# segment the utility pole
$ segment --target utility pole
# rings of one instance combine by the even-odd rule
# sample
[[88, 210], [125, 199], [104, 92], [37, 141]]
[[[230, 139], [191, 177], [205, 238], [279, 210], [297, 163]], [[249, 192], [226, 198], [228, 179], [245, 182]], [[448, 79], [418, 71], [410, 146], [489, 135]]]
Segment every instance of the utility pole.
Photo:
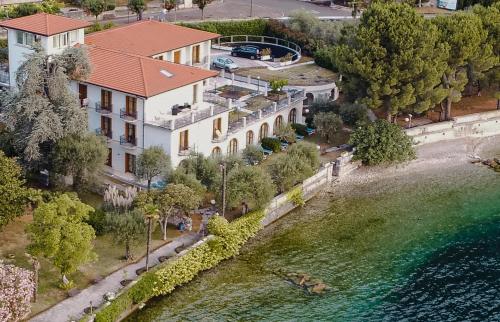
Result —
[[253, 15], [253, 0], [250, 0], [250, 17], [254, 16]]
[[220, 168], [222, 172], [222, 217], [225, 217], [226, 199], [226, 164], [224, 163], [220, 165]]

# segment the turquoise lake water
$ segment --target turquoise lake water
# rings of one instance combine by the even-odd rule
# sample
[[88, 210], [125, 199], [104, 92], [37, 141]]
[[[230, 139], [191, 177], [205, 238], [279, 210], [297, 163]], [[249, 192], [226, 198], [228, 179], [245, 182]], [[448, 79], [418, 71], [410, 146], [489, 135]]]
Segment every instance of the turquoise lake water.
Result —
[[[191, 283], [178, 289], [171, 295], [151, 302], [142, 310], [130, 317], [128, 321], [399, 321], [500, 321], [500, 175], [484, 167], [470, 165], [424, 172], [407, 178], [392, 178], [357, 186], [344, 193], [337, 192], [315, 198], [305, 208], [294, 212], [264, 230], [244, 248], [240, 256], [225, 262], [215, 269], [202, 274]], [[284, 280], [278, 272], [303, 272], [321, 280], [332, 288], [327, 294], [313, 296]]]

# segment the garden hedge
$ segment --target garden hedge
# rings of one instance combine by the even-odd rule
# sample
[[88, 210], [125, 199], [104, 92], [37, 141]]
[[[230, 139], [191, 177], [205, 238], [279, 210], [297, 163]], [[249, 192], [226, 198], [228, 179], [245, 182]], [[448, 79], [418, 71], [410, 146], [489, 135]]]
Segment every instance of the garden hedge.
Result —
[[261, 222], [264, 216], [264, 211], [254, 211], [230, 223], [225, 219], [219, 216], [212, 217], [208, 224], [208, 230], [214, 237], [208, 241], [190, 250], [183, 256], [171, 261], [161, 264], [154, 269], [142, 275], [137, 282], [108, 305], [96, 313], [95, 322], [111, 322], [115, 321], [134, 304], [143, 303], [155, 296], [167, 295], [177, 287], [190, 281], [201, 272], [212, 268], [222, 261], [238, 254], [240, 249], [248, 239], [254, 236], [262, 227]]
[[291, 125], [294, 130], [295, 130], [298, 135], [307, 136], [308, 134], [307, 130], [307, 126], [303, 124], [298, 123], [294, 123], [292, 124]]
[[267, 27], [267, 20], [261, 19], [252, 19], [254, 20], [232, 21], [221, 21], [219, 22], [215, 21], [192, 23], [182, 23], [179, 25], [192, 28], [206, 31], [210, 32], [217, 33], [223, 36], [242, 35], [265, 35]]
[[279, 140], [280, 139], [275, 138], [267, 137], [261, 140], [261, 144], [264, 149], [272, 150], [274, 152], [280, 152], [281, 148], [281, 144]]

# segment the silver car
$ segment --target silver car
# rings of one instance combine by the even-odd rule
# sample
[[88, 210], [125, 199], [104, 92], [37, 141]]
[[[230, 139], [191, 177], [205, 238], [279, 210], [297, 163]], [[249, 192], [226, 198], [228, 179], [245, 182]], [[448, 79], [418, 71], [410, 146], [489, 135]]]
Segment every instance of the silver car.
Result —
[[239, 67], [232, 59], [224, 57], [216, 57], [213, 61], [212, 65], [215, 68], [223, 69], [229, 72], [231, 72], [239, 68]]

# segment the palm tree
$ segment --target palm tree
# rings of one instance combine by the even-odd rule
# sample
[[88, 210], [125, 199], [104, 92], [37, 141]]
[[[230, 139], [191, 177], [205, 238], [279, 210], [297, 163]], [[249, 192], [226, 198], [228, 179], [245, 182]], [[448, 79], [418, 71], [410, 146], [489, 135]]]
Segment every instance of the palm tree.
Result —
[[147, 233], [147, 245], [146, 262], [146, 266], [145, 267], [147, 272], [149, 269], [149, 257], [151, 240], [152, 226], [153, 221], [159, 218], [159, 211], [158, 207], [152, 204], [146, 204], [143, 208], [143, 212], [148, 224]]

